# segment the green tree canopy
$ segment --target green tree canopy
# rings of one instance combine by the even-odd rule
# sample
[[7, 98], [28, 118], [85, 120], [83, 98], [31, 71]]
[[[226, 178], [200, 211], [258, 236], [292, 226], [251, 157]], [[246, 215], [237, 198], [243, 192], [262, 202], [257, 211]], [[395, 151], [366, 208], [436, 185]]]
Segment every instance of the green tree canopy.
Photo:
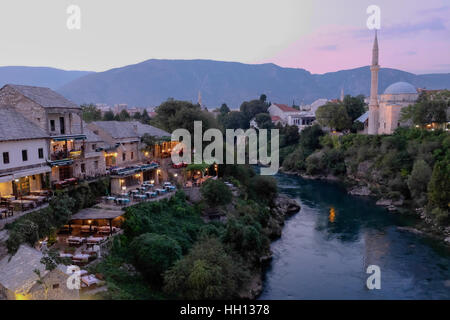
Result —
[[270, 114], [266, 113], [260, 113], [255, 116], [255, 120], [257, 124], [259, 129], [269, 129], [273, 128], [273, 125]]
[[130, 249], [134, 257], [135, 265], [144, 275], [148, 280], [155, 282], [160, 282], [162, 273], [169, 269], [177, 260], [181, 258], [181, 253], [182, 251], [180, 245], [174, 240], [168, 236], [152, 233], [145, 233], [135, 238], [131, 241]]
[[210, 206], [224, 205], [230, 202], [232, 198], [232, 194], [228, 186], [220, 180], [214, 180], [210, 179], [205, 182], [202, 186], [200, 190], [203, 197]]
[[100, 121], [102, 118], [101, 110], [97, 108], [94, 104], [90, 103], [92, 104], [85, 104], [81, 105], [82, 113], [82, 117], [85, 122]]
[[339, 103], [329, 103], [319, 107], [316, 112], [316, 118], [319, 124], [326, 127], [340, 131], [350, 129], [352, 124], [351, 119], [348, 114], [346, 108], [343, 104]]
[[106, 111], [103, 116], [103, 121], [113, 121], [115, 120], [115, 116], [113, 112], [110, 110], [108, 111]]

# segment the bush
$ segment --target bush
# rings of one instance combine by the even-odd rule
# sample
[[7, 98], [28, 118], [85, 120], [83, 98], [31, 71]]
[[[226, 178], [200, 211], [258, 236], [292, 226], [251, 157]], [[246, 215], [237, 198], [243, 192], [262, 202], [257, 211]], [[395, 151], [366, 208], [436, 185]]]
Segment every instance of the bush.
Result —
[[428, 192], [429, 202], [432, 206], [448, 210], [449, 197], [450, 193], [450, 165], [448, 161], [444, 160], [436, 163], [434, 167], [428, 187]]
[[265, 204], [272, 205], [277, 195], [278, 191], [276, 180], [273, 177], [257, 175], [250, 179], [250, 184], [248, 192], [249, 192], [250, 198]]
[[241, 287], [249, 277], [249, 273], [239, 260], [229, 255], [219, 240], [215, 238], [210, 238], [198, 243], [197, 243], [187, 255], [176, 263], [164, 276], [164, 291], [172, 296], [183, 299], [229, 299], [236, 298]]
[[181, 258], [181, 248], [177, 242], [169, 237], [164, 235], [160, 235], [152, 233], [146, 233], [137, 237], [131, 242], [130, 249], [133, 255], [135, 265], [149, 281], [156, 283], [161, 282], [161, 277], [162, 273], [169, 269], [174, 263], [176, 261]]
[[203, 197], [210, 206], [215, 206], [224, 205], [230, 202], [232, 198], [232, 194], [230, 188], [226, 185], [222, 181], [209, 179], [209, 180], [205, 182], [202, 186], [200, 190]]
[[427, 163], [423, 160], [417, 160], [414, 164], [411, 174], [408, 179], [407, 183], [413, 199], [422, 197], [422, 194], [426, 192], [428, 183], [429, 183], [430, 179], [432, 173], [430, 168]]

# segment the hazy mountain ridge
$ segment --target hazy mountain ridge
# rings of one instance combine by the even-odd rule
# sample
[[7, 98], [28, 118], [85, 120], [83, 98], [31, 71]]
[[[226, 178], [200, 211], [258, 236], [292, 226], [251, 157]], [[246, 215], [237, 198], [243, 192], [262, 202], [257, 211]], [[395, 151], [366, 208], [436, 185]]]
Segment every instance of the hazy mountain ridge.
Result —
[[[264, 93], [270, 101], [289, 104], [310, 103], [319, 98], [339, 98], [342, 86], [346, 95], [369, 94], [370, 86], [370, 71], [368, 66], [364, 67], [323, 74], [313, 74], [303, 69], [283, 68], [273, 64], [261, 64], [257, 65], [207, 60], [156, 60], [152, 59], [136, 64], [94, 73], [74, 71], [66, 71], [49, 68], [49, 73], [44, 73], [41, 80], [37, 75], [36, 68], [30, 68], [30, 73], [22, 70], [24, 79], [34, 85], [48, 86], [54, 88], [66, 97], [78, 103], [105, 103], [109, 104], [126, 103], [131, 106], [156, 106], [170, 97], [177, 99], [197, 102], [198, 92], [201, 92], [203, 103], [209, 107], [219, 106], [224, 102], [233, 108], [238, 108], [243, 101], [253, 99]], [[382, 68], [379, 77], [379, 93], [383, 92], [387, 86], [398, 81], [407, 81], [418, 87], [425, 87], [429, 89], [437, 89], [450, 88], [450, 74], [439, 74], [417, 75], [399, 70]], [[29, 84], [9, 78], [5, 68], [17, 68], [15, 67], [0, 67], [0, 82]], [[55, 78], [51, 80], [53, 73]], [[61, 83], [58, 89], [57, 83]]]
[[6, 84], [18, 84], [27, 85], [48, 87], [52, 89], [56, 89], [73, 80], [81, 77], [90, 73], [89, 71], [69, 71], [48, 67], [11, 66], [0, 67], [0, 87]]

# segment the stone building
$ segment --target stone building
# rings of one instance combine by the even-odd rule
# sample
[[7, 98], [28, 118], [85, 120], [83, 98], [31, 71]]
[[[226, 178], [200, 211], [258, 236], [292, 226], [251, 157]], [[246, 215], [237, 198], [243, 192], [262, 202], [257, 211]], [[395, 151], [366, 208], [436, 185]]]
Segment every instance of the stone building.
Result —
[[[55, 269], [51, 271], [46, 270], [44, 265], [40, 261], [43, 256], [41, 252], [26, 245], [22, 245], [14, 255], [5, 257], [0, 262], [0, 299], [15, 300], [74, 300], [79, 299], [79, 291], [76, 289], [68, 289], [67, 282], [69, 276], [66, 272], [66, 266], [60, 265]], [[39, 270], [40, 278], [34, 270]]]
[[[159, 159], [164, 155], [169, 155], [174, 143], [170, 141], [170, 134], [158, 128], [135, 121], [128, 121], [124, 122], [114, 121], [97, 121], [91, 123], [87, 126], [92, 132], [100, 137], [104, 142], [104, 146], [103, 150], [105, 159], [105, 165], [109, 169], [111, 178], [111, 193], [116, 194], [133, 189], [140, 185], [143, 181], [154, 180], [157, 184], [159, 180], [164, 178], [165, 171], [159, 169], [159, 164], [152, 162]], [[151, 151], [144, 150], [144, 145], [141, 140], [146, 134], [161, 142], [154, 145]]]
[[391, 85], [386, 89], [382, 95], [378, 95], [378, 73], [380, 68], [379, 63], [379, 51], [377, 33], [375, 33], [375, 36], [372, 53], [371, 78], [371, 86], [369, 108], [367, 119], [364, 115], [364, 120], [368, 121], [367, 134], [392, 134], [396, 129], [402, 125], [400, 118], [401, 110], [405, 107], [415, 103], [418, 97], [418, 93], [415, 87], [408, 83], [404, 82], [398, 82]]
[[76, 147], [75, 141], [84, 141], [86, 137], [83, 131], [83, 123], [81, 119], [82, 111], [80, 107], [52, 90], [48, 88], [8, 84], [0, 89], [0, 108], [7, 106], [11, 106], [19, 113], [45, 131], [49, 137], [47, 149], [49, 152], [49, 159], [48, 164], [52, 167], [51, 176], [51, 182], [74, 177], [74, 163], [83, 156], [82, 150]]
[[47, 163], [49, 157], [47, 144], [48, 136], [44, 130], [19, 113], [12, 107], [3, 106], [0, 110], [0, 194], [2, 200], [14, 197], [17, 198], [27, 195], [31, 192], [39, 190], [43, 188], [49, 180], [49, 174], [51, 170]]

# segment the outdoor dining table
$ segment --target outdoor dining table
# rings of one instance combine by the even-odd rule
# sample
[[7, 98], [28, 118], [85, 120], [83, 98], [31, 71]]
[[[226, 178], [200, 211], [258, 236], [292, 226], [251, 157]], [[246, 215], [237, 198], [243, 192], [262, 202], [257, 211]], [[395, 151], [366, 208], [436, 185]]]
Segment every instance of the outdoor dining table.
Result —
[[147, 198], [146, 195], [139, 194], [135, 194], [134, 197], [135, 198], [139, 199], [143, 199]]
[[149, 191], [144, 193], [148, 196], [146, 197], [155, 197], [157, 196], [157, 192], [153, 191]]
[[154, 184], [150, 183], [145, 183], [145, 182], [141, 185], [143, 186], [150, 187], [148, 188], [153, 188], [154, 186]]
[[89, 286], [100, 283], [100, 280], [98, 279], [93, 275], [89, 275], [81, 277], [82, 282], [88, 286]]
[[72, 254], [68, 253], [60, 253], [60, 258], [72, 258], [73, 256]]
[[90, 255], [86, 254], [75, 254], [74, 256], [73, 254], [72, 260], [76, 261], [87, 262], [88, 262]]
[[121, 193], [120, 196], [124, 198], [128, 197], [128, 193]]
[[176, 187], [171, 185], [166, 185], [165, 188], [167, 190], [172, 191], [176, 189]]
[[16, 211], [21, 211], [23, 207], [23, 209], [27, 209], [34, 208], [36, 205], [34, 201], [30, 200], [14, 200], [10, 203], [13, 204], [15, 212]]
[[43, 196], [33, 195], [30, 195], [22, 197], [22, 199], [34, 201], [38, 203], [43, 203], [46, 199], [47, 198]]
[[165, 189], [158, 188], [155, 190], [158, 194], [165, 193], [166, 193], [166, 190]]
[[126, 204], [130, 202], [130, 199], [128, 198], [117, 198], [116, 200], [118, 204]]
[[90, 237], [88, 238], [87, 239], [87, 244], [97, 244], [103, 241], [104, 239], [104, 237]]
[[83, 243], [85, 239], [81, 237], [79, 237], [71, 236], [67, 238], [67, 242], [70, 244], [79, 244]]

